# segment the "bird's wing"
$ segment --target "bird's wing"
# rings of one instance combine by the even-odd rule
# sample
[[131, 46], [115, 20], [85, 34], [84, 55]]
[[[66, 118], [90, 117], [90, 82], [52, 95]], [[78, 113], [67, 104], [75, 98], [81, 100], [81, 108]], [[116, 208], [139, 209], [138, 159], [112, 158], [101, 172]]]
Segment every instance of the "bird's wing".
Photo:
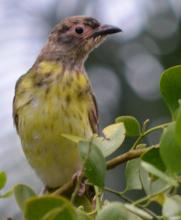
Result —
[[19, 110], [24, 106], [31, 102], [32, 98], [32, 97], [31, 93], [27, 93], [25, 92], [28, 86], [29, 88], [30, 84], [30, 79], [26, 80], [26, 83], [22, 83], [27, 74], [23, 74], [18, 80], [15, 87], [15, 95], [13, 101], [13, 116], [14, 124], [18, 133], [19, 116]]
[[98, 109], [96, 99], [94, 94], [92, 93], [91, 92], [92, 102], [92, 107], [89, 113], [89, 120], [93, 133], [98, 133], [98, 119], [99, 121], [98, 113]]

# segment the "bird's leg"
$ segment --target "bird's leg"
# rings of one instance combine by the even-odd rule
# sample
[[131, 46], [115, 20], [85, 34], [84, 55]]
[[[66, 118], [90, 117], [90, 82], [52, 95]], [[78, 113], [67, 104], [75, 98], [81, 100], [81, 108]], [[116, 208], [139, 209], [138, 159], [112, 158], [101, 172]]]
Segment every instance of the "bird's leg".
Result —
[[78, 170], [72, 177], [72, 180], [75, 185], [75, 188], [73, 193], [72, 196], [76, 196], [76, 193], [78, 196], [82, 196], [85, 192], [86, 190], [86, 186], [84, 181], [85, 179], [83, 173], [83, 171], [82, 170]]

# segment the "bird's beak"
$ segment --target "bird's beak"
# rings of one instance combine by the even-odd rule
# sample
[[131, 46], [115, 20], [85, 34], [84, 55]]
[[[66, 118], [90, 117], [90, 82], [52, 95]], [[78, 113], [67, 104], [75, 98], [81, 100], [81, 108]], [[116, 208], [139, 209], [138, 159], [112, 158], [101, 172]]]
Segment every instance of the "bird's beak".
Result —
[[123, 31], [118, 27], [110, 25], [102, 25], [100, 26], [95, 30], [91, 36], [91, 37], [95, 38], [99, 36], [103, 36], [116, 33], [121, 32]]

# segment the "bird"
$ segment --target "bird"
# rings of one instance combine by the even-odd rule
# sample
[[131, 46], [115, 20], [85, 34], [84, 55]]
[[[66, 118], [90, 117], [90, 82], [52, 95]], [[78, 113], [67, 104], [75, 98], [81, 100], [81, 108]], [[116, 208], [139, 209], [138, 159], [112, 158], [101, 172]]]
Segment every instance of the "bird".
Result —
[[68, 134], [78, 136], [84, 138], [91, 138], [93, 134], [98, 133], [98, 110], [94, 93], [92, 87], [85, 69], [84, 64], [90, 52], [104, 41], [108, 35], [120, 32], [121, 28], [111, 25], [102, 24], [96, 19], [91, 17], [80, 15], [65, 18], [54, 27], [40, 53], [31, 68], [17, 80], [15, 88], [15, 93], [13, 101], [13, 118], [16, 129], [21, 141], [21, 145], [28, 162], [45, 185], [51, 189], [59, 187], [63, 185], [72, 178], [73, 175], [82, 168], [82, 165], [78, 148], [76, 144], [65, 138], [63, 134]]

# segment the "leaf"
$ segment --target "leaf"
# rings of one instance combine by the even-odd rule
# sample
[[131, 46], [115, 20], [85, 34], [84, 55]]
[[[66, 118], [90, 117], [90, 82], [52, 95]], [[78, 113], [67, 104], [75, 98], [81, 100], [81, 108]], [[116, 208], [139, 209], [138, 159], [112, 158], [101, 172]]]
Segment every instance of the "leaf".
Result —
[[77, 209], [77, 217], [78, 215], [77, 220], [92, 220], [90, 216], [88, 216], [85, 212], [80, 210], [81, 209]]
[[7, 198], [13, 195], [14, 191], [13, 187], [12, 189], [9, 190], [3, 194], [0, 194], [0, 199]]
[[160, 154], [165, 165], [168, 170], [169, 171], [173, 173], [181, 171], [181, 164], [180, 160], [181, 156], [181, 147], [178, 146], [175, 140], [175, 122], [173, 122], [165, 129], [161, 137], [160, 146]]
[[178, 111], [176, 120], [175, 131], [175, 137], [176, 143], [180, 148], [181, 146], [181, 104], [180, 107]]
[[115, 124], [109, 125], [109, 126], [103, 129], [103, 133], [105, 137], [93, 136], [92, 141], [92, 143], [98, 147], [101, 151], [105, 158], [106, 157], [110, 155], [114, 152], [120, 147], [123, 142], [125, 138], [125, 135], [126, 131], [123, 123], [117, 123]]
[[160, 192], [161, 189], [165, 188], [168, 184], [167, 182], [163, 180], [158, 178], [154, 180], [151, 177], [147, 171], [142, 167], [140, 167], [140, 179], [144, 190], [147, 195], [152, 194], [159, 192]]
[[144, 154], [142, 156], [142, 160], [150, 164], [151, 164], [158, 169], [162, 171], [165, 171], [166, 169], [165, 165], [164, 164], [160, 155], [159, 148], [152, 148], [152, 149], [148, 151]]
[[114, 202], [110, 203], [104, 207], [103, 208], [98, 214], [95, 220], [107, 220], [105, 219], [112, 220], [141, 220], [141, 218], [129, 211], [123, 204], [117, 202]]
[[[65, 205], [60, 206], [62, 207], [55, 208], [53, 209], [43, 216], [44, 217], [40, 219], [43, 220], [62, 220], [66, 219], [75, 220], [79, 220], [78, 215], [77, 217], [77, 213], [73, 212], [72, 211], [71, 209], [67, 209], [67, 206]], [[86, 220], [85, 217], [83, 220], [85, 219]]]
[[171, 220], [172, 218], [174, 220], [179, 219], [177, 220], [181, 219], [181, 196], [177, 195], [175, 195], [171, 197], [167, 197], [164, 204], [163, 203], [163, 208], [162, 212], [164, 216]]
[[140, 180], [142, 184], [144, 190], [146, 194], [151, 194], [151, 190], [150, 189], [151, 185], [150, 176], [149, 178], [149, 174], [141, 165], [140, 170]]
[[177, 181], [170, 176], [169, 176], [165, 173], [158, 169], [154, 166], [153, 165], [148, 163], [144, 161], [143, 162], [142, 160], [141, 165], [144, 169], [150, 173], [151, 173], [156, 176], [163, 180], [169, 184], [174, 186], [178, 186], [178, 185]]
[[42, 197], [30, 198], [25, 204], [25, 213], [24, 211], [25, 219], [28, 220], [46, 220], [63, 220], [67, 219], [72, 220], [77, 220], [77, 215], [73, 207], [69, 201], [62, 197], [58, 196], [47, 195]]
[[136, 214], [144, 219], [150, 220], [153, 219], [152, 216], [143, 210], [137, 207], [132, 204], [125, 204], [125, 207], [130, 211]]
[[25, 185], [21, 184], [19, 184], [15, 186], [14, 189], [14, 193], [16, 201], [19, 206], [21, 210], [23, 210], [25, 205], [26, 200], [34, 196], [36, 196], [35, 192], [29, 187]]
[[79, 148], [82, 161], [83, 161], [85, 170], [85, 174], [89, 181], [96, 185], [100, 187], [103, 187], [104, 185], [105, 176], [106, 172], [106, 164], [105, 159], [98, 147], [93, 144], [94, 143], [83, 141], [82, 140], [79, 144]]
[[83, 207], [84, 211], [89, 212], [91, 212], [93, 208], [92, 203], [89, 198], [85, 195], [81, 195], [83, 196], [76, 196], [74, 202], [74, 206], [77, 207]]
[[60, 135], [67, 139], [77, 144], [81, 141], [85, 141], [85, 139], [81, 137], [73, 135], [67, 134], [64, 134]]
[[181, 99], [181, 65], [179, 65], [170, 68], [164, 71], [161, 77], [160, 83], [160, 87], [161, 93], [164, 99], [172, 114], [173, 118], [176, 118], [177, 111], [179, 106], [178, 100]]
[[118, 123], [123, 122], [126, 130], [126, 135], [129, 136], [139, 136], [141, 132], [141, 127], [138, 121], [135, 117], [131, 116], [121, 116], [117, 118], [116, 119], [116, 123]]
[[[124, 140], [126, 131], [123, 123], [116, 123], [118, 124], [114, 124], [110, 125], [103, 129], [103, 131], [104, 137], [99, 136], [97, 135], [93, 135], [93, 137], [91, 139], [91, 142], [99, 148], [104, 156], [105, 157], [109, 156], [110, 155], [120, 147]], [[81, 141], [90, 141], [90, 140], [84, 140], [86, 139], [78, 136], [67, 134], [62, 134], [63, 137], [73, 142], [78, 144]]]
[[0, 191], [3, 187], [4, 189], [4, 185], [5, 186], [7, 181], [7, 177], [5, 172], [1, 171], [0, 174]]
[[139, 174], [140, 170], [140, 158], [136, 159], [135, 159], [127, 162], [125, 171], [126, 179], [126, 191], [129, 190], [138, 189], [142, 189], [142, 185], [141, 183]]

